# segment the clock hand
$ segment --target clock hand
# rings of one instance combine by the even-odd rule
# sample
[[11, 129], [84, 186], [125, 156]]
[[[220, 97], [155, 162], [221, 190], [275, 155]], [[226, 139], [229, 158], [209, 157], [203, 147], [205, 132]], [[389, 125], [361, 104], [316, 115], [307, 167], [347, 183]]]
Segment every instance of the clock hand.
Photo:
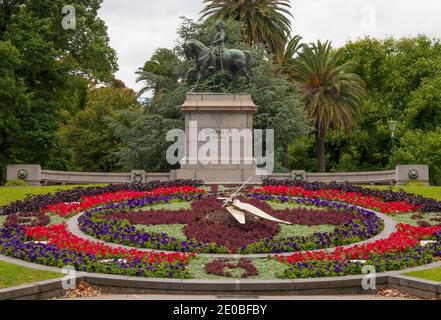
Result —
[[242, 186], [225, 201], [222, 207], [223, 208], [230, 202], [231, 202], [236, 195], [252, 180], [253, 176], [249, 178]]

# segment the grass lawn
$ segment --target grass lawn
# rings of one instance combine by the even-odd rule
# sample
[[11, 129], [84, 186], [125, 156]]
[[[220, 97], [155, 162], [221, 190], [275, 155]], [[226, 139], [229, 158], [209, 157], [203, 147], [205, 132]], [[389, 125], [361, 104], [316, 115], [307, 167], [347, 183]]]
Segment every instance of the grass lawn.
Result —
[[304, 205], [301, 205], [297, 203], [292, 201], [290, 202], [267, 201], [267, 202], [271, 207], [272, 209], [277, 210], [297, 209], [301, 209], [318, 210], [328, 210], [325, 208], [308, 206]]
[[[29, 195], [35, 195], [53, 193], [57, 191], [73, 189], [80, 186], [76, 185], [72, 185], [70, 186], [38, 186], [20, 187], [0, 188], [0, 205], [5, 205], [11, 202], [24, 199]], [[90, 187], [90, 185], [86, 186], [81, 186], [82, 187]]]
[[441, 213], [421, 213], [419, 214], [423, 217], [422, 218], [412, 219], [413, 218], [411, 217], [415, 215], [415, 213], [408, 213], [404, 214], [401, 214], [390, 217], [393, 219], [398, 223], [408, 224], [414, 226], [419, 226], [418, 221], [424, 221], [434, 226], [440, 224], [440, 221], [434, 220], [433, 219], [439, 218], [441, 217]]
[[[426, 186], [410, 185], [408, 186], [400, 186], [392, 187], [393, 191], [398, 191], [403, 190], [406, 192], [421, 195], [427, 198], [432, 198], [441, 201], [441, 186]], [[389, 187], [383, 186], [376, 186], [373, 188], [384, 189], [389, 189]], [[368, 187], [372, 187], [370, 186], [365, 186]]]
[[192, 201], [186, 201], [184, 202], [176, 202], [164, 203], [156, 204], [144, 207], [134, 210], [135, 211], [148, 211], [155, 210], [153, 211], [164, 210], [171, 211], [188, 210], [192, 208]]
[[302, 225], [286, 225], [280, 224], [281, 229], [280, 232], [274, 237], [276, 240], [284, 238], [300, 236], [304, 237], [312, 235], [318, 233], [333, 232], [337, 226], [327, 225], [312, 226]]
[[158, 234], [162, 233], [166, 233], [168, 236], [173, 237], [179, 240], [180, 241], [186, 241], [187, 239], [183, 231], [185, 227], [185, 225], [181, 224], [175, 224], [173, 225], [135, 225], [136, 228], [144, 232]]
[[418, 271], [407, 273], [404, 275], [417, 278], [434, 281], [439, 282], [441, 282], [441, 267], [437, 267], [439, 268], [435, 268], [426, 270]]
[[39, 270], [18, 266], [0, 261], [0, 288], [4, 288], [22, 285], [23, 284], [36, 282], [63, 277], [63, 274], [59, 273]]

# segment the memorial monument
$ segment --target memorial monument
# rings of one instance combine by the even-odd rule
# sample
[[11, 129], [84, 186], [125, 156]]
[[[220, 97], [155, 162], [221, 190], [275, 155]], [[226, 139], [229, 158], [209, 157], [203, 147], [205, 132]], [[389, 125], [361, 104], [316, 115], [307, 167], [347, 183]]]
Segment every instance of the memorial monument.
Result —
[[[201, 79], [214, 72], [227, 69], [231, 71], [235, 80], [240, 76], [244, 76], [251, 82], [250, 70], [253, 64], [252, 52], [235, 49], [225, 49], [225, 34], [222, 21], [218, 21], [216, 25], [217, 31], [211, 49], [197, 40], [188, 40], [184, 45], [184, 51], [187, 59], [195, 59], [197, 65], [187, 73], [197, 70], [198, 75], [195, 85], [187, 95], [187, 99], [181, 107], [181, 111], [185, 114], [185, 133], [186, 137], [185, 150], [185, 156], [181, 163], [181, 169], [177, 171], [177, 179], [202, 179], [208, 183], [241, 183], [253, 176], [252, 182], [258, 182], [262, 179], [256, 175], [257, 164], [253, 156], [253, 131], [254, 117], [258, 108], [254, 103], [250, 94], [196, 93]], [[207, 148], [206, 144], [209, 140], [214, 147]], [[236, 84], [234, 79], [232, 85]]]

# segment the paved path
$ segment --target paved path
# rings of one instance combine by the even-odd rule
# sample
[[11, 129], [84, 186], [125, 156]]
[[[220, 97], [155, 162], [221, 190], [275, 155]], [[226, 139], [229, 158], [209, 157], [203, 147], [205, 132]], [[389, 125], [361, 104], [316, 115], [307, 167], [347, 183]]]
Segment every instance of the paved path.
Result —
[[[134, 249], [141, 251], [150, 252], [154, 251], [157, 252], [171, 253], [172, 252], [133, 247], [112, 243], [105, 242], [85, 234], [79, 229], [78, 220], [83, 214], [79, 214], [71, 218], [67, 223], [69, 232], [81, 238], [95, 242], [100, 243], [116, 248], [124, 248], [129, 250]], [[388, 238], [392, 233], [396, 232], [397, 222], [390, 217], [384, 214], [370, 210], [376, 214], [380, 218], [384, 221], [384, 229], [381, 233], [374, 237], [364, 241], [356, 243], [358, 245], [360, 245], [375, 242], [375, 241]], [[252, 254], [248, 255], [228, 254], [198, 254], [199, 257], [218, 258], [266, 258], [271, 254]], [[310, 252], [326, 251], [331, 252], [337, 248], [325, 249], [311, 250]], [[278, 256], [290, 256], [295, 253], [284, 253], [282, 254], [278, 254]], [[349, 248], [356, 244], [350, 244], [343, 248]]]
[[212, 296], [208, 295], [206, 296], [199, 295], [195, 296], [185, 295], [154, 295], [156, 294], [144, 295], [139, 294], [137, 295], [103, 295], [99, 297], [83, 298], [57, 299], [60, 300], [172, 300], [170, 301], [179, 300], [191, 300], [195, 301], [214, 300], [218, 301], [221, 300], [229, 301], [246, 300], [262, 300], [266, 301], [271, 300], [330, 300], [334, 301], [339, 300], [420, 300], [417, 298], [400, 298], [398, 297], [394, 298], [371, 295], [358, 295], [336, 296], [287, 296], [289, 295], [281, 296]]

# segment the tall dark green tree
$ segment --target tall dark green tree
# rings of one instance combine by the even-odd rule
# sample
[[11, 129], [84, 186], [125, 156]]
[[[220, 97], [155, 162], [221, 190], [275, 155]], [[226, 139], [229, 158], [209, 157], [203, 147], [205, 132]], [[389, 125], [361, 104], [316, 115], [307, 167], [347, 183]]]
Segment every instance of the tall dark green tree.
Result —
[[158, 99], [165, 94], [166, 90], [172, 90], [176, 88], [178, 84], [179, 75], [179, 71], [175, 68], [179, 61], [178, 57], [174, 51], [166, 48], [159, 48], [153, 55], [150, 60], [146, 61], [143, 67], [136, 72], [138, 76], [137, 82], [142, 82], [146, 85], [138, 91], [138, 96], [140, 96], [151, 91], [154, 99]]
[[[16, 96], [16, 100], [1, 104], [1, 113], [9, 113], [11, 118], [21, 119], [12, 132], [9, 124], [2, 123], [0, 128], [2, 145], [0, 152], [6, 156], [2, 163], [3, 168], [7, 163], [23, 162], [30, 163], [38, 163], [45, 167], [56, 169], [66, 168], [65, 154], [58, 141], [57, 130], [62, 121], [83, 108], [89, 87], [107, 81], [117, 68], [115, 51], [110, 48], [105, 23], [97, 16], [102, 0], [70, 1], [76, 10], [76, 28], [65, 30], [61, 24], [66, 15], [61, 12], [67, 2], [60, 0], [30, 0], [26, 1], [4, 1], [0, 4], [6, 9], [0, 13], [0, 41], [14, 48], [16, 61], [12, 77], [19, 80], [28, 98], [27, 102], [20, 101], [20, 95]], [[0, 63], [0, 74], [4, 73], [8, 66]]]
[[94, 89], [89, 92], [85, 108], [77, 113], [70, 121], [59, 129], [59, 133], [62, 147], [66, 150], [72, 159], [73, 169], [88, 172], [110, 172], [117, 171], [121, 169], [117, 164], [117, 160], [114, 154], [118, 149], [121, 143], [108, 126], [106, 122], [106, 118], [117, 119], [120, 111], [140, 111], [140, 105], [133, 90], [123, 87], [108, 86]]
[[15, 150], [10, 147], [19, 143], [15, 140], [21, 135], [22, 120], [30, 113], [30, 94], [26, 93], [26, 88], [23, 79], [18, 76], [17, 72], [20, 68], [22, 64], [21, 56], [18, 50], [9, 42], [0, 41], [0, 59], [1, 63], [0, 72], [0, 183], [4, 175], [6, 166], [10, 160], [16, 158]]

